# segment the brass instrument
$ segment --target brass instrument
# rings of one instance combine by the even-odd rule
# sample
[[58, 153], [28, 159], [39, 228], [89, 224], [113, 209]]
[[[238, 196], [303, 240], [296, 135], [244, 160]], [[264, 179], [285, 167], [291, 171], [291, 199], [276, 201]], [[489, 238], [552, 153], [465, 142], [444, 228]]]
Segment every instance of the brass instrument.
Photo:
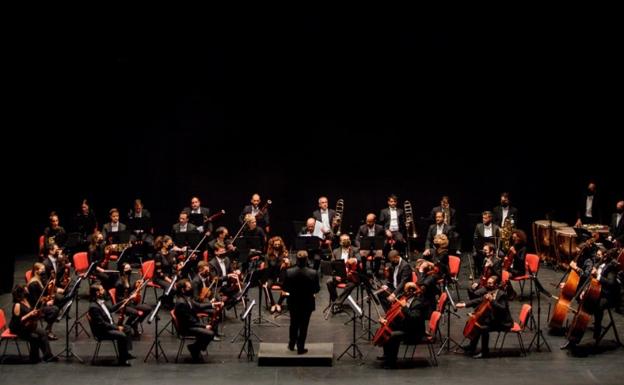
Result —
[[334, 217], [332, 221], [332, 228], [336, 228], [335, 235], [339, 237], [341, 234], [341, 228], [343, 216], [344, 206], [344, 201], [342, 198], [337, 200], [336, 205], [335, 213]]
[[504, 254], [507, 254], [512, 245], [511, 244], [511, 238], [514, 227], [513, 219], [508, 216], [504, 220], [501, 232], [501, 248]]
[[411, 203], [410, 201], [406, 200], [404, 203], [405, 227], [406, 226], [407, 231], [410, 238], [417, 238], [418, 236], [417, 232], [416, 231], [416, 227], [414, 221], [412, 208]]

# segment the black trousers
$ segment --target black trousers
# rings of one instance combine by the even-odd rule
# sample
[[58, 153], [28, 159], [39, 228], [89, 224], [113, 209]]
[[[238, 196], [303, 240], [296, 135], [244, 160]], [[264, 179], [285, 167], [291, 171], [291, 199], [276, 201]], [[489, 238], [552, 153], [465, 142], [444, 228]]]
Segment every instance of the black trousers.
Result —
[[47, 332], [41, 328], [38, 328], [30, 332], [26, 331], [19, 333], [19, 337], [29, 342], [30, 348], [30, 362], [36, 362], [40, 361], [39, 351], [43, 352], [43, 358], [46, 359], [52, 357], [49, 341], [47, 337]]
[[109, 330], [105, 333], [97, 336], [99, 339], [112, 340], [116, 341], [119, 353], [119, 361], [122, 362], [126, 361], [128, 359], [129, 353], [132, 349], [131, 331], [130, 331], [129, 327], [125, 326], [123, 331], [117, 330]]
[[214, 337], [214, 332], [204, 327], [193, 327], [188, 329], [184, 335], [195, 336], [196, 340], [194, 343], [189, 345], [189, 348], [198, 350], [202, 351], [206, 350], [207, 347]]
[[290, 320], [289, 339], [289, 346], [293, 347], [296, 345], [298, 350], [304, 350], [305, 344], [309, 323], [312, 311], [291, 310], [290, 312], [291, 322]]

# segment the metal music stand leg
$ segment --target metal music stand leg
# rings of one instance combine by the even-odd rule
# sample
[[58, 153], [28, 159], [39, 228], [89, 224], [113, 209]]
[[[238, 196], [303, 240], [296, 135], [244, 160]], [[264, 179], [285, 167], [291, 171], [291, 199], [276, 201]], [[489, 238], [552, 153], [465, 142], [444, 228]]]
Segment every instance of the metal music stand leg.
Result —
[[[356, 342], [356, 320], [357, 314], [355, 310], [353, 310], [352, 322], [353, 322], [352, 342], [340, 355], [336, 360], [339, 360], [346, 354], [355, 359], [357, 358], [362, 359], [363, 355]], [[352, 349], [352, 352], [349, 350]]]
[[[447, 300], [445, 305], [446, 309], [447, 327], [447, 331], [446, 336], [441, 346], [437, 353], [438, 357], [446, 346], [446, 352], [450, 354], [451, 348], [451, 344], [455, 345], [454, 346], [454, 352], [458, 349], [462, 349], [461, 345], [451, 337], [450, 331], [451, 329], [451, 317], [455, 313], [451, 313], [451, 309], [450, 300]], [[445, 290], [450, 298], [450, 294], [448, 291], [448, 286], [445, 286]]]
[[258, 287], [258, 305], [258, 317], [252, 321], [258, 325], [267, 325], [267, 324], [272, 326], [281, 327], [281, 325], [276, 322], [270, 320], [265, 318], [263, 320], [262, 315], [262, 300], [263, 294], [262, 285], [261, 283]]
[[[71, 330], [69, 326], [69, 317], [70, 310], [66, 309], [64, 316], [66, 329], [65, 334], [65, 349], [58, 353], [53, 357], [59, 357], [65, 353], [65, 359], [68, 360], [72, 358], [75, 358], [82, 363], [84, 362], [77, 354], [73, 352], [71, 345], [69, 343], [69, 335], [71, 334]], [[71, 306], [75, 299], [75, 298], [69, 301], [73, 302], [66, 306]]]
[[168, 328], [168, 324], [165, 325], [162, 330], [159, 330], [158, 323], [160, 318], [157, 314], [154, 318], [155, 322], [155, 334], [154, 341], [150, 347], [144, 359], [146, 363], [150, 356], [154, 357], [157, 363], [159, 363], [160, 355], [164, 358], [166, 362], [169, 362], [164, 350], [161, 345], [159, 339], [159, 335]]
[[611, 310], [609, 307], [607, 310], [610, 319], [610, 323], [604, 329], [601, 334], [599, 339], [596, 342], [596, 344], [599, 344], [612, 327], [615, 337], [618, 347], [624, 347], [624, 345], [621, 341], [614, 321]]

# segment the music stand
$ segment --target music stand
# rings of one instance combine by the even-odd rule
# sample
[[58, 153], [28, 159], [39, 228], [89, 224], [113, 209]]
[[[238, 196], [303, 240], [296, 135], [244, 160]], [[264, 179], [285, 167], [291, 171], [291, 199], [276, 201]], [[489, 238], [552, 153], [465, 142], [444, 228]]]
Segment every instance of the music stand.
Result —
[[254, 351], [253, 344], [251, 338], [252, 334], [255, 335], [251, 329], [251, 322], [252, 324], [251, 316], [252, 310], [256, 303], [254, 299], [252, 301], [242, 315], [240, 319], [244, 321], [244, 328], [243, 326], [244, 333], [243, 335], [244, 339], [243, 344], [239, 353], [238, 358], [240, 359], [244, 350], [247, 354], [248, 361], [252, 361], [254, 356]]
[[[363, 355], [356, 342], [357, 341], [356, 332], [356, 317], [362, 317], [363, 313], [362, 309], [358, 305], [353, 299], [350, 295], [347, 297], [347, 301], [351, 307], [353, 311], [352, 320], [353, 323], [352, 342], [341, 354], [336, 360], [339, 360], [346, 354], [353, 358], [358, 358], [362, 359]], [[352, 349], [352, 352], [349, 350]]]
[[[247, 308], [247, 296], [248, 292], [251, 287], [251, 282], [247, 282], [246, 286], [245, 287], [242, 292], [236, 298], [236, 302], [241, 301], [242, 301], [245, 308]], [[239, 336], [245, 337], [245, 325], [243, 325], [243, 326], [239, 331], [236, 336], [234, 336], [230, 342], [233, 343], [237, 340]], [[260, 343], [263, 340], [252, 331], [249, 333], [254, 336]], [[255, 303], [255, 300], [252, 301]]]
[[130, 233], [126, 230], [122, 231], [112, 232], [107, 232], [107, 240], [109, 244], [116, 244], [129, 243], [130, 239]]
[[257, 250], [262, 250], [262, 238], [255, 236], [246, 237], [248, 236], [242, 236], [235, 239], [234, 244], [239, 253], [238, 259], [241, 264], [249, 262], [249, 258], [252, 251]]
[[[445, 310], [447, 317], [447, 331], [446, 336], [437, 354], [439, 356], [446, 345], [446, 352], [449, 353], [451, 349], [451, 344], [454, 344], [456, 350], [458, 348], [462, 349], [461, 345], [451, 337], [450, 331], [451, 327], [451, 315], [457, 316], [454, 311], [456, 310], [456, 306], [448, 289], [446, 281], [444, 285], [444, 290], [446, 293], [448, 298], [445, 304]], [[451, 307], [454, 309], [453, 314], [451, 311]]]
[[[340, 259], [338, 260], [333, 260], [325, 264], [321, 264], [321, 268], [323, 269], [322, 274], [332, 276], [337, 276], [341, 277], [340, 283], [347, 283], [346, 266], [344, 260]], [[336, 304], [336, 301], [330, 301], [327, 307], [323, 309], [324, 318], [327, 320], [331, 311], [332, 307]]]
[[252, 287], [258, 287], [258, 318], [253, 319], [253, 323], [260, 325], [267, 324], [278, 327], [282, 327], [277, 323], [265, 318], [264, 320], [262, 317], [262, 299], [263, 295], [262, 284], [267, 281], [267, 276], [270, 269], [263, 269], [261, 270], [253, 270], [249, 279], [248, 284]]
[[[158, 302], [152, 311], [147, 320], [150, 325], [155, 320], [154, 326], [154, 330], [155, 334], [154, 341], [150, 347], [144, 359], [144, 362], [147, 362], [148, 358], [153, 355], [157, 363], [159, 363], [160, 355], [161, 353], [166, 362], [169, 362], [164, 350], [159, 340], [159, 337], [162, 332], [167, 329], [169, 324], [165, 325], [162, 330], [159, 330], [158, 325], [160, 318], [158, 314], [159, 310], [162, 305], [162, 300], [167, 297], [171, 295], [171, 292], [177, 281], [178, 276], [176, 274], [172, 280], [168, 287], [163, 294], [159, 299]], [[171, 323], [172, 319], [168, 322]]]
[[[59, 357], [65, 353], [65, 359], [75, 358], [82, 363], [85, 363], [77, 354], [73, 352], [71, 345], [69, 343], [69, 335], [71, 332], [69, 325], [69, 319], [70, 309], [74, 301], [76, 300], [82, 280], [86, 277], [95, 264], [96, 263], [92, 263], [88, 269], [86, 274], [78, 276], [75, 282], [69, 290], [66, 296], [70, 299], [64, 304], [56, 320], [59, 321], [63, 318], [65, 318], [65, 324], [66, 328], [65, 335], [65, 349], [58, 353], [53, 357]], [[81, 328], [83, 326], [80, 324]]]
[[367, 250], [372, 251], [379, 250], [383, 250], [385, 238], [383, 237], [380, 236], [376, 237], [362, 237], [360, 241], [360, 250]]
[[[536, 276], [533, 272], [529, 271], [529, 276], [531, 280], [535, 283], [537, 303], [537, 320], [536, 331], [527, 349], [529, 352], [534, 342], [535, 342], [536, 351], [539, 352], [541, 351], [541, 345], [545, 345], [550, 353], [552, 351], [548, 343], [544, 337], [541, 327], [541, 298], [540, 294], [544, 294], [552, 298], [555, 297], [547, 291], [545, 289]], [[533, 315], [530, 316], [533, 318]]]
[[373, 338], [374, 334], [372, 331], [372, 323], [378, 323], [378, 321], [372, 319], [371, 314], [371, 307], [373, 300], [376, 306], [380, 305], [380, 300], [374, 292], [370, 283], [369, 277], [362, 273], [358, 272], [360, 279], [360, 285], [363, 285], [367, 295], [365, 298], [363, 295], [362, 304], [365, 299], [368, 305], [367, 308], [367, 313], [362, 316], [368, 319], [368, 327], [358, 338], [362, 338], [367, 335], [366, 339], [370, 341]]

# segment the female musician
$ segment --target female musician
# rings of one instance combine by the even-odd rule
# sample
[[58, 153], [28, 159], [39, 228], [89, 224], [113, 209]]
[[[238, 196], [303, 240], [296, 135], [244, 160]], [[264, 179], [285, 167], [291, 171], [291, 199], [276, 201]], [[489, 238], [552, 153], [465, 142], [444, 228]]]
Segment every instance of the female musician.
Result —
[[437, 303], [437, 297], [441, 292], [438, 283], [439, 276], [438, 275], [437, 269], [433, 263], [424, 259], [419, 259], [416, 264], [417, 278], [417, 283], [423, 291], [422, 295], [424, 303], [427, 309], [425, 317], [429, 320], [431, 313], [435, 310]]
[[494, 244], [488, 242], [484, 244], [482, 251], [485, 257], [481, 277], [478, 282], [473, 282], [471, 286], [467, 291], [470, 300], [476, 298], [475, 291], [482, 287], [485, 287], [490, 276], [494, 275], [500, 277], [502, 276], [502, 261], [496, 254], [496, 249]]
[[53, 275], [48, 281], [43, 277], [45, 273], [45, 267], [43, 263], [35, 262], [31, 271], [32, 271], [32, 276], [27, 286], [27, 298], [31, 308], [34, 309], [41, 297], [41, 305], [42, 305], [40, 310], [43, 318], [47, 324], [45, 331], [46, 331], [48, 340], [56, 340], [58, 339], [52, 331], [53, 325], [59, 313], [59, 307], [54, 305], [56, 293], [56, 287], [54, 283], [55, 276]]
[[526, 246], [527, 238], [526, 233], [522, 230], [517, 229], [513, 231], [511, 236], [513, 245], [510, 249], [508, 254], [505, 258], [514, 258], [510, 268], [511, 278], [525, 275], [526, 271], [525, 260], [527, 251], [526, 250]]
[[447, 235], [443, 234], [439, 234], [434, 237], [433, 244], [434, 242], [435, 252], [433, 257], [433, 261], [438, 269], [439, 273], [439, 278], [446, 280], [450, 279], [449, 256], [449, 241]]
[[93, 235], [88, 250], [88, 254], [90, 262], [96, 262], [96, 266], [94, 270], [94, 274], [107, 291], [114, 287], [117, 279], [116, 275], [108, 270], [109, 258], [105, 250], [105, 240], [104, 236], [101, 232], [96, 230]]
[[[155, 269], [153, 282], [165, 290], [168, 288], [177, 272], [177, 255], [176, 248], [171, 237], [167, 235], [157, 237], [154, 243], [156, 251], [155, 256]], [[169, 296], [163, 298], [163, 306], [172, 310], [174, 303], [173, 298], [173, 294], [175, 294], [175, 288], [173, 288]]]
[[275, 312], [279, 313], [282, 311], [281, 306], [286, 296], [282, 291], [276, 304], [271, 288], [274, 286], [282, 286], [283, 281], [281, 276], [284, 270], [290, 266], [288, 252], [283, 240], [280, 236], [273, 236], [268, 242], [267, 257], [266, 255], [267, 281], [263, 284], [267, 289], [269, 299], [271, 307], [271, 313]]
[[30, 363], [36, 363], [40, 362], [39, 350], [43, 353], [43, 359], [47, 361], [55, 361], [58, 359], [52, 355], [47, 335], [45, 331], [37, 325], [37, 320], [40, 315], [40, 311], [32, 309], [27, 297], [27, 289], [20, 285], [16, 285], [12, 293], [13, 300], [12, 317], [9, 326], [10, 330], [21, 338], [28, 341], [30, 345]]
[[482, 345], [481, 353], [474, 356], [474, 358], [485, 358], [489, 356], [489, 331], [509, 331], [513, 325], [513, 321], [509, 309], [506, 291], [498, 289], [499, 277], [493, 274], [487, 281], [486, 286], [475, 291], [476, 298], [466, 302], [461, 302], [456, 304], [456, 308], [474, 307], [481, 305], [486, 305], [490, 307], [489, 311], [484, 311], [482, 317], [477, 320], [474, 326], [476, 337], [472, 339], [470, 345], [462, 347], [467, 354], [474, 354], [480, 337], [482, 340], [481, 347]]
[[[122, 263], [122, 270], [120, 276], [115, 285], [115, 303], [116, 303], [126, 300], [142, 282], [140, 279], [135, 281], [131, 281], [132, 268], [129, 263]], [[125, 307], [125, 311], [126, 318], [125, 325], [129, 325], [132, 329], [135, 337], [141, 336], [138, 326], [148, 316], [152, 310], [152, 306], [144, 303], [137, 303], [130, 301]]]
[[398, 306], [401, 308], [393, 319], [381, 318], [380, 321], [383, 327], [388, 327], [391, 329], [389, 338], [383, 346], [384, 354], [376, 359], [384, 361], [383, 368], [395, 368], [396, 364], [399, 347], [401, 341], [411, 344], [415, 344], [422, 340], [425, 333], [425, 324], [427, 309], [422, 297], [422, 293], [414, 282], [407, 282], [404, 286], [404, 295], [398, 299], [394, 306]]

